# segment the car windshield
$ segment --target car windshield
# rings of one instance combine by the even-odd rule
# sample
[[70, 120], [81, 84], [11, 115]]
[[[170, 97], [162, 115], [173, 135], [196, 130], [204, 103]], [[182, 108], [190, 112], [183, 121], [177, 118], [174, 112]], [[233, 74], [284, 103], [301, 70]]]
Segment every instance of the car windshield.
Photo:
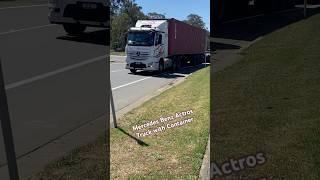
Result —
[[137, 31], [135, 32], [133, 31], [128, 33], [128, 40], [127, 44], [131, 46], [153, 46], [154, 44], [154, 37], [155, 33], [151, 31]]

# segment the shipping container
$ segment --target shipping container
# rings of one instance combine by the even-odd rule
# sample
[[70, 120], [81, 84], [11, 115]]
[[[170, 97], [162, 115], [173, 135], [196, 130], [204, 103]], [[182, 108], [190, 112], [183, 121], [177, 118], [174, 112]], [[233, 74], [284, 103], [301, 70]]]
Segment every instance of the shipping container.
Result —
[[168, 22], [168, 56], [180, 55], [199, 54], [203, 54], [206, 50], [206, 39], [207, 33], [205, 30], [174, 19], [169, 19]]

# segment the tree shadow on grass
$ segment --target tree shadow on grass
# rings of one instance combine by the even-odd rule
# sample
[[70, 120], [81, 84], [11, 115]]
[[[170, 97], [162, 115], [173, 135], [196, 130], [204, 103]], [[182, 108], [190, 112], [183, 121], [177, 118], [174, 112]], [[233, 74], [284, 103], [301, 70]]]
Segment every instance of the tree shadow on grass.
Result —
[[117, 127], [118, 131], [119, 130], [126, 135], [133, 139], [141, 146], [148, 146], [150, 145], [141, 140], [137, 138], [130, 134], [120, 127]]
[[[302, 20], [304, 19], [303, 12], [303, 8], [299, 7], [296, 7], [283, 12], [275, 12], [267, 14], [261, 15], [255, 17], [236, 21], [226, 22], [218, 25], [214, 32], [213, 37], [218, 38], [231, 39], [248, 41], [252, 41], [261, 36], [263, 36], [288, 25]], [[320, 12], [320, 7], [316, 8], [308, 8], [308, 18]]]

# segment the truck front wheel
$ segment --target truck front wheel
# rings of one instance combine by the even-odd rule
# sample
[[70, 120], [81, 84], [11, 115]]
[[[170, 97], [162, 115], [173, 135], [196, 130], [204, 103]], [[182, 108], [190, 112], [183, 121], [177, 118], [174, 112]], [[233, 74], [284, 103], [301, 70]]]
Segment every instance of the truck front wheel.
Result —
[[73, 35], [78, 35], [84, 32], [86, 28], [86, 26], [85, 25], [75, 24], [63, 24], [64, 29], [68, 34]]
[[164, 70], [164, 63], [165, 62], [161, 61], [159, 63], [159, 73], [162, 73]]

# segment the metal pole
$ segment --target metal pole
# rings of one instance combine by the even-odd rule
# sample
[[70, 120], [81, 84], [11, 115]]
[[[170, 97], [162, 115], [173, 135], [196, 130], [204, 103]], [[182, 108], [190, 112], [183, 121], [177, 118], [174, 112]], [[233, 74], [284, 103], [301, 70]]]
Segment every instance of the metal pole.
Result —
[[304, 18], [308, 17], [307, 16], [307, 0], [304, 0]]
[[113, 122], [114, 128], [117, 128], [117, 124], [116, 115], [114, 103], [112, 91], [111, 82], [110, 80], [110, 94], [111, 106], [112, 110]]
[[8, 106], [6, 93], [4, 80], [1, 62], [1, 58], [0, 60], [0, 118], [3, 135], [5, 148], [8, 167], [10, 179], [13, 180], [19, 180], [18, 168], [17, 167], [16, 157], [14, 143], [11, 126]]

